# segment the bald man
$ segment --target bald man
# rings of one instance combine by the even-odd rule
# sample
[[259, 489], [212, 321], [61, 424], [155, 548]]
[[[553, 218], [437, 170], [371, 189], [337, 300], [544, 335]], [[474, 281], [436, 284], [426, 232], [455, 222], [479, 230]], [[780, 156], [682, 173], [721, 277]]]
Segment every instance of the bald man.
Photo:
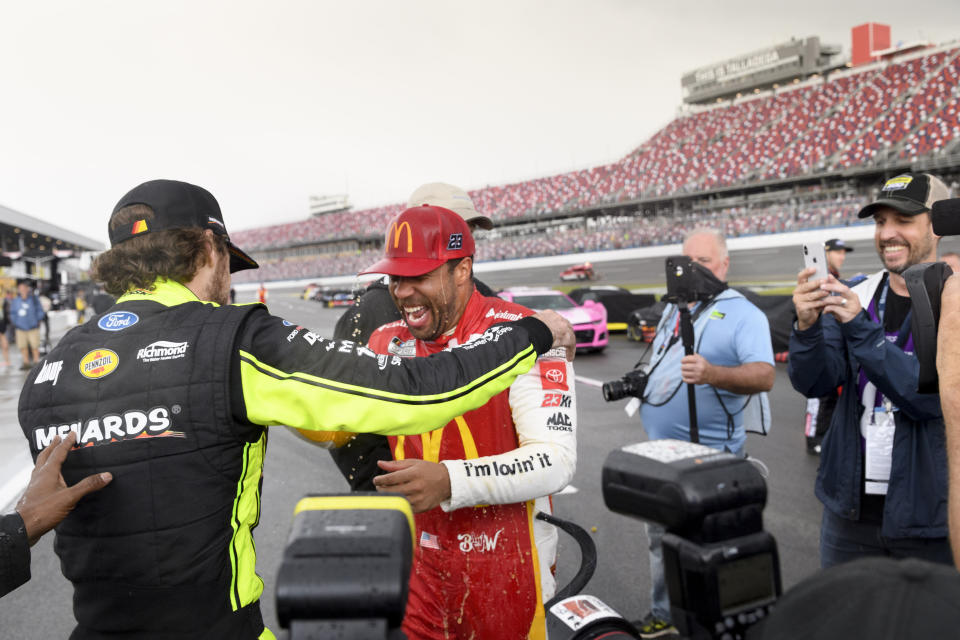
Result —
[[[709, 301], [691, 305], [695, 337], [696, 353], [686, 357], [681, 340], [673, 338], [680, 319], [676, 304], [667, 305], [661, 317], [653, 344], [650, 374], [641, 411], [643, 427], [651, 440], [667, 438], [690, 440], [690, 419], [685, 384], [695, 384], [697, 419], [701, 444], [742, 455], [746, 439], [743, 410], [753, 395], [768, 391], [772, 388], [775, 376], [773, 353], [768, 322], [765, 315], [736, 290], [726, 288]], [[652, 581], [651, 590], [652, 610], [638, 625], [642, 637], [651, 638], [677, 632], [671, 622], [669, 601], [663, 571], [661, 541], [665, 528], [650, 523], [647, 527]], [[683, 244], [683, 254], [706, 268], [721, 282], [725, 282], [730, 263], [725, 238], [714, 229], [696, 229], [689, 234]]]

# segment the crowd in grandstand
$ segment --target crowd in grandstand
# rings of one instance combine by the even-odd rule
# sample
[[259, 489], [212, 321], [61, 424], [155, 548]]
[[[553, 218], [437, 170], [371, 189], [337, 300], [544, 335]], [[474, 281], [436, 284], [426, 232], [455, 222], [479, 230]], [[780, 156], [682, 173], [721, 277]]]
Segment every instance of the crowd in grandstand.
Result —
[[[738, 206], [696, 211], [679, 216], [610, 216], [533, 229], [521, 234], [477, 234], [477, 261], [503, 260], [679, 243], [691, 227], [707, 225], [720, 229], [730, 238], [763, 233], [774, 233], [857, 223], [854, 213], [866, 202], [860, 197], [848, 196], [837, 198], [774, 203], [756, 207]], [[382, 255], [380, 248], [362, 251], [328, 253], [260, 261], [260, 269], [255, 272], [234, 274], [233, 279], [238, 282], [303, 278], [353, 274], [376, 261]]]
[[[641, 217], [573, 218], [561, 223], [558, 218], [576, 216], [598, 205], [635, 201], [655, 196], [708, 191], [723, 187], [842, 170], [896, 160], [905, 161], [958, 150], [960, 136], [960, 48], [945, 48], [931, 53], [834, 74], [681, 115], [624, 158], [612, 164], [508, 185], [487, 187], [469, 192], [478, 209], [496, 220], [539, 221], [540, 227], [522, 235], [501, 230], [478, 243], [478, 260], [495, 260], [674, 243], [691, 223], [708, 222], [723, 229], [727, 236], [775, 232], [840, 224], [858, 204], [854, 199], [743, 207], [696, 213], [682, 219]], [[373, 260], [376, 250], [329, 253], [311, 248], [333, 240], [376, 238], [403, 205], [397, 204], [366, 210], [338, 212], [293, 223], [264, 227], [234, 234], [239, 243], [255, 252], [301, 248], [298, 256], [262, 257], [259, 279], [295, 278], [353, 273]]]

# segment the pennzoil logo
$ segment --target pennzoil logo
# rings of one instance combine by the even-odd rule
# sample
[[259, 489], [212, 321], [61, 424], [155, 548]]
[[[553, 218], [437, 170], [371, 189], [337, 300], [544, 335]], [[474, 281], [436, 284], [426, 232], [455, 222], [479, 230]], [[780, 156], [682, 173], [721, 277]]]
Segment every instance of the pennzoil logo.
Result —
[[111, 444], [131, 440], [164, 437], [173, 437], [186, 438], [186, 433], [170, 430], [173, 425], [170, 414], [179, 414], [182, 408], [178, 405], [174, 405], [169, 409], [165, 406], [158, 406], [148, 410], [131, 410], [79, 420], [69, 423], [37, 427], [33, 429], [34, 444], [39, 452], [51, 444], [55, 436], [65, 437], [72, 431], [78, 434], [76, 448]]
[[393, 239], [393, 248], [398, 248], [400, 244], [400, 239], [404, 230], [406, 230], [406, 253], [412, 253], [413, 249], [412, 234], [409, 222], [405, 221], [398, 225], [394, 221], [388, 230], [386, 241], [389, 246], [391, 235]]
[[79, 367], [80, 374], [89, 379], [98, 379], [106, 376], [113, 372], [117, 367], [119, 363], [119, 358], [115, 351], [107, 349], [101, 348], [90, 351], [80, 360]]

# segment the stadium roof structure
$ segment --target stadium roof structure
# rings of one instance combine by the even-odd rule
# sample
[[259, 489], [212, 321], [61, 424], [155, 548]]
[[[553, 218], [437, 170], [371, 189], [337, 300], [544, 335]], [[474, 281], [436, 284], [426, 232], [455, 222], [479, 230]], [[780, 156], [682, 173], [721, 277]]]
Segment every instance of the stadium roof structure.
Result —
[[4, 206], [0, 204], [0, 251], [6, 257], [15, 259], [24, 258], [42, 258], [48, 256], [64, 258], [73, 256], [84, 251], [101, 251], [106, 248], [102, 243]]

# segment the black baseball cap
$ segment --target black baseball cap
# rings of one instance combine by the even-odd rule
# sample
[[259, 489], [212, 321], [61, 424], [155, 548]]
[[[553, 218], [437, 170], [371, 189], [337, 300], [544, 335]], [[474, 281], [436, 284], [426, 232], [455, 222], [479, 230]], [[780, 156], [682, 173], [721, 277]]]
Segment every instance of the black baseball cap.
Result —
[[858, 214], [859, 219], [872, 216], [878, 208], [889, 207], [903, 214], [912, 216], [930, 211], [934, 202], [949, 198], [949, 188], [938, 178], [928, 173], [905, 173], [890, 179], [886, 181], [880, 191], [880, 199], [862, 208]]
[[826, 241], [824, 246], [826, 251], [841, 250], [847, 252], [852, 252], [855, 250], [851, 247], [846, 245], [845, 240], [838, 238], [833, 238]]
[[230, 241], [218, 203], [212, 194], [201, 187], [184, 182], [169, 180], [152, 180], [139, 185], [123, 196], [113, 209], [114, 214], [122, 208], [137, 204], [148, 206], [154, 211], [154, 217], [149, 220], [137, 220], [130, 224], [108, 230], [112, 247], [127, 240], [144, 234], [163, 230], [192, 227], [210, 230], [225, 239], [230, 255], [230, 272], [259, 268], [258, 263]]

